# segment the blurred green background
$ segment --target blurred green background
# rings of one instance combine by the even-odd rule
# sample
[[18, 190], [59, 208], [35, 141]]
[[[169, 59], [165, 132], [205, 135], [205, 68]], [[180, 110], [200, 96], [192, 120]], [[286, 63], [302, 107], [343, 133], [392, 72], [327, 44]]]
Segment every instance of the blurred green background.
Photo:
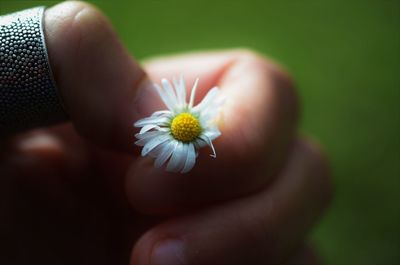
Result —
[[[109, 1], [95, 1], [90, 1], [100, 7], [110, 18], [128, 49], [139, 59], [160, 54], [195, 50], [237, 47], [248, 47], [259, 51], [279, 61], [289, 69], [297, 84], [303, 104], [301, 128], [302, 133], [318, 138], [331, 158], [336, 189], [336, 197], [331, 207], [314, 231], [313, 236], [326, 263], [332, 265], [358, 264], [362, 265], [375, 264], [391, 265], [400, 264], [400, 84], [400, 0], [359, 0], [338, 1], [316, 0], [258, 0], [203, 1], [175, 0]], [[0, 14], [40, 4], [51, 5], [58, 1], [0, 1]]]

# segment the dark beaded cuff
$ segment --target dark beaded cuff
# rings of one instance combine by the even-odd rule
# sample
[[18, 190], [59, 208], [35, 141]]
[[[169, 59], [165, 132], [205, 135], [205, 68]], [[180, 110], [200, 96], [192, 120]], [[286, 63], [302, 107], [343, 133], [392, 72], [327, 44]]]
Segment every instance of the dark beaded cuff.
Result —
[[42, 21], [43, 19], [44, 7], [38, 7], [7, 15], [0, 17], [0, 137], [8, 136], [21, 131], [37, 127], [49, 125], [64, 121], [67, 117], [63, 109], [52, 75], [49, 62], [44, 38]]

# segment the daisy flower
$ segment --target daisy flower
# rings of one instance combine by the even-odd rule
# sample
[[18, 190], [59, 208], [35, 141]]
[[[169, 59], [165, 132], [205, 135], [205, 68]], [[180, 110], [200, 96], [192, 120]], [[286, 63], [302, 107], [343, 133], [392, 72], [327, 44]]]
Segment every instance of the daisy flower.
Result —
[[218, 87], [212, 88], [198, 105], [194, 106], [194, 102], [198, 83], [198, 78], [195, 82], [190, 93], [189, 102], [187, 102], [186, 88], [182, 75], [180, 81], [173, 79], [173, 85], [166, 79], [162, 79], [162, 87], [154, 83], [154, 85], [158, 93], [168, 110], [162, 110], [154, 112], [151, 116], [142, 119], [136, 122], [133, 126], [141, 128], [140, 132], [134, 136], [139, 139], [134, 144], [143, 147], [141, 154], [143, 156], [149, 155], [155, 158], [154, 166], [158, 168], [167, 163], [166, 170], [170, 172], [178, 172], [185, 173], [191, 170], [195, 164], [199, 148], [207, 145], [211, 148], [212, 152], [211, 156], [215, 158], [216, 154], [212, 141], [221, 135], [216, 123], [217, 118], [223, 101]]

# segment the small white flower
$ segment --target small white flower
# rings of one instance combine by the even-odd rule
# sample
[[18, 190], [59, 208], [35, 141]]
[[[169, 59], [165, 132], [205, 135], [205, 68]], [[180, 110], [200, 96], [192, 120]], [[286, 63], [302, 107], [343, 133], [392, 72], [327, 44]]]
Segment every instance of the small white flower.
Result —
[[168, 161], [166, 170], [172, 172], [178, 172], [185, 173], [191, 170], [195, 164], [199, 148], [207, 145], [210, 146], [213, 152], [212, 157], [216, 157], [215, 150], [212, 141], [221, 135], [216, 123], [217, 118], [223, 101], [218, 87], [212, 88], [198, 105], [193, 106], [198, 80], [196, 80], [191, 91], [189, 102], [187, 104], [186, 88], [182, 75], [179, 81], [173, 80], [174, 86], [172, 86], [168, 80], [162, 78], [162, 87], [156, 84], [155, 87], [162, 100], [168, 109], [154, 112], [151, 116], [137, 121], [133, 126], [142, 128], [136, 136], [138, 139], [135, 144], [143, 147], [141, 154], [144, 156], [149, 155], [155, 158], [155, 167], [160, 167]]

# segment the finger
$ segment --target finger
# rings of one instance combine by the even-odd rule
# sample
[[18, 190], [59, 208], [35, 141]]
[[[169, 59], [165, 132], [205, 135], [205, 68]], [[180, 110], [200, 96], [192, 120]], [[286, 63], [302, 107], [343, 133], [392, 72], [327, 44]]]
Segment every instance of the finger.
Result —
[[122, 45], [107, 19], [96, 9], [92, 6], [81, 2], [67, 1], [48, 9], [45, 14], [45, 33], [50, 61], [65, 108], [77, 130], [86, 138], [108, 147], [126, 150], [133, 147], [133, 134], [132, 125], [134, 121], [138, 119], [135, 98], [138, 90], [149, 87], [149, 82], [143, 70], [130, 56]]
[[189, 264], [193, 265], [214, 264], [226, 265], [245, 264], [280, 264], [301, 245], [306, 234], [318, 218], [329, 201], [331, 196], [331, 190], [326, 162], [315, 148], [300, 142], [294, 149], [290, 159], [281, 176], [268, 188], [257, 194], [183, 217], [172, 219], [148, 231], [137, 243], [133, 251], [131, 264], [140, 265], [152, 265]]
[[9, 170], [13, 172], [17, 175], [30, 176], [30, 178], [35, 178], [39, 177], [42, 178], [51, 175], [55, 172], [60, 171], [64, 164], [63, 162], [65, 155], [64, 148], [58, 139], [40, 131], [34, 131], [27, 134], [21, 135], [16, 139], [9, 143], [3, 151], [3, 156], [1, 160], [1, 168]]
[[[9, 141], [2, 151], [2, 155], [1, 164], [5, 164], [20, 175], [45, 176], [63, 172], [66, 173], [76, 172], [82, 169], [85, 163], [85, 155], [83, 143], [80, 139], [71, 137], [71, 135], [65, 135], [71, 130], [70, 125], [62, 125], [48, 129], [40, 129], [21, 134]], [[66, 139], [68, 136], [68, 142]]]
[[65, 124], [44, 129], [40, 129], [21, 134], [9, 141], [6, 147], [0, 155], [0, 175], [9, 175], [13, 178], [18, 178], [22, 181], [40, 187], [47, 187], [52, 193], [56, 193], [65, 186], [69, 187], [81, 185], [85, 183], [91, 183], [94, 185], [99, 182], [109, 188], [109, 197], [114, 197], [128, 208], [130, 208], [125, 196], [124, 195], [124, 177], [129, 166], [134, 158], [130, 155], [124, 153], [114, 152], [110, 152], [87, 142], [79, 136], [70, 124]]
[[189, 85], [196, 77], [200, 77], [199, 91], [200, 97], [206, 93], [208, 89], [216, 85], [220, 87], [228, 103], [224, 106], [222, 124], [220, 128], [222, 135], [215, 142], [217, 153], [217, 159], [211, 159], [207, 154], [208, 150], [202, 149], [195, 168], [188, 174], [184, 175], [167, 173], [162, 169], [153, 168], [151, 160], [146, 158], [138, 160], [132, 167], [127, 177], [127, 192], [133, 205], [138, 209], [148, 212], [168, 211], [174, 208], [184, 208], [195, 204], [230, 198], [245, 194], [261, 188], [274, 176], [281, 166], [290, 145], [295, 131], [298, 109], [296, 97], [292, 83], [285, 73], [270, 61], [255, 53], [243, 50], [215, 52], [193, 54], [163, 59], [156, 59], [146, 63], [146, 68], [150, 76], [154, 79], [158, 79], [163, 76], [168, 78], [180, 72], [184, 74]]
[[42, 190], [45, 188], [55, 194], [67, 183], [64, 181], [79, 181], [75, 178], [84, 171], [88, 163], [87, 153], [84, 142], [74, 134], [71, 125], [61, 125], [44, 130], [40, 129], [21, 134], [9, 141], [2, 151], [0, 166], [0, 175], [18, 179], [24, 183], [30, 183], [38, 187]]

